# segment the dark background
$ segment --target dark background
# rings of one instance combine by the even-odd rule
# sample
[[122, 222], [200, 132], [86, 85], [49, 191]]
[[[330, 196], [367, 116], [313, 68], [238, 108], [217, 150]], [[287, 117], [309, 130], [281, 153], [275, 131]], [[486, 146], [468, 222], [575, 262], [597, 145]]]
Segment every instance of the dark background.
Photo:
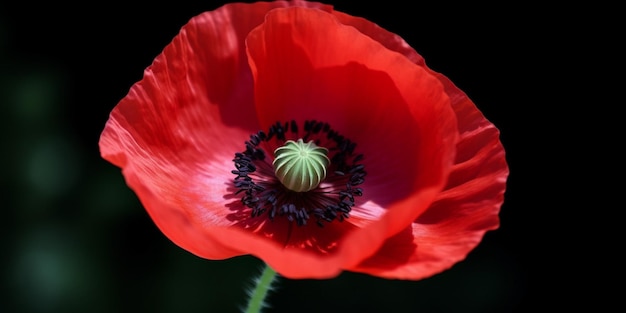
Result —
[[[76, 4], [65, 10], [60, 4], [34, 5], [27, 3], [0, 4], [0, 138], [2, 142], [2, 211], [0, 275], [0, 312], [236, 312], [245, 305], [246, 290], [260, 270], [262, 262], [249, 256], [222, 261], [201, 260], [175, 245], [159, 232], [125, 183], [119, 169], [100, 159], [97, 142], [111, 109], [142, 76], [144, 70], [191, 17], [226, 3], [209, 0], [192, 2], [177, 1], [159, 5]], [[539, 147], [532, 138], [536, 124], [537, 90], [543, 88], [535, 81], [526, 79], [536, 65], [534, 55], [541, 53], [544, 58], [553, 58], [535, 32], [519, 25], [535, 25], [543, 22], [543, 15], [522, 7], [498, 8], [461, 7], [444, 3], [435, 7], [396, 3], [359, 4], [334, 0], [335, 9], [366, 18], [401, 36], [424, 57], [431, 68], [445, 74], [472, 98], [483, 113], [500, 129], [511, 171], [499, 230], [488, 233], [481, 245], [450, 270], [421, 281], [388, 280], [347, 272], [332, 280], [281, 280], [268, 299], [273, 312], [338, 312], [343, 311], [398, 312], [525, 312], [533, 308], [559, 307], [553, 288], [562, 282], [554, 260], [547, 255], [560, 248], [561, 239], [539, 236], [548, 223], [544, 215], [552, 199], [544, 199], [546, 185], [529, 164], [537, 164]]]

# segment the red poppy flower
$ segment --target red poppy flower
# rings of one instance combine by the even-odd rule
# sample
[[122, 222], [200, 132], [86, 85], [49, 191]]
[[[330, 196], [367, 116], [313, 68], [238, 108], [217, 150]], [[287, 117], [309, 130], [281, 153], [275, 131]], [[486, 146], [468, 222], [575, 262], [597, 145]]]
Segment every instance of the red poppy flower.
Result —
[[[191, 19], [113, 110], [100, 139], [101, 156], [123, 170], [123, 175], [161, 231], [176, 244], [198, 256], [209, 259], [222, 259], [249, 254], [259, 257], [280, 274], [290, 278], [330, 278], [346, 270], [388, 278], [421, 279], [443, 271], [466, 257], [488, 231], [499, 227], [498, 215], [503, 198], [508, 170], [497, 128], [484, 118], [472, 101], [447, 78], [429, 69], [419, 55], [400, 38], [369, 21], [332, 10], [331, 6], [303, 1], [280, 1], [249, 4], [229, 4]], [[283, 157], [279, 151], [287, 153], [283, 163], [273, 161]], [[317, 157], [298, 159], [300, 154]]]

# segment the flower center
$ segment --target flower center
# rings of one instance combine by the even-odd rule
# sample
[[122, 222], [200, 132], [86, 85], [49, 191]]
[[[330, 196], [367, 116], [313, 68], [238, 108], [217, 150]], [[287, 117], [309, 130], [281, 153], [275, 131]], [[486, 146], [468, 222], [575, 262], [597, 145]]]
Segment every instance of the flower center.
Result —
[[[305, 225], [312, 216], [320, 227], [324, 222], [341, 221], [349, 217], [350, 212], [355, 203], [355, 196], [361, 196], [363, 192], [361, 188], [356, 187], [364, 182], [365, 172], [364, 165], [359, 163], [363, 158], [362, 154], [353, 155], [357, 144], [333, 130], [328, 123], [313, 121], [304, 121], [304, 131], [300, 131], [295, 121], [283, 123], [278, 122], [271, 126], [267, 133], [260, 131], [250, 136], [250, 140], [245, 141], [245, 151], [235, 153], [234, 162], [236, 169], [231, 172], [236, 175], [234, 185], [237, 189], [236, 194], [244, 193], [240, 201], [251, 210], [251, 218], [266, 214], [271, 221], [278, 216], [286, 217], [290, 221], [294, 221], [300, 226]], [[269, 160], [269, 155], [273, 155], [273, 160]], [[275, 152], [270, 154], [266, 151]]]
[[327, 156], [328, 149], [322, 147], [318, 147], [312, 140], [305, 144], [302, 139], [298, 139], [298, 141], [288, 140], [285, 144], [274, 151], [274, 159], [273, 164], [275, 173], [280, 182], [287, 188], [292, 191], [301, 192], [309, 191], [317, 187], [326, 176], [326, 169], [329, 165], [330, 161]]

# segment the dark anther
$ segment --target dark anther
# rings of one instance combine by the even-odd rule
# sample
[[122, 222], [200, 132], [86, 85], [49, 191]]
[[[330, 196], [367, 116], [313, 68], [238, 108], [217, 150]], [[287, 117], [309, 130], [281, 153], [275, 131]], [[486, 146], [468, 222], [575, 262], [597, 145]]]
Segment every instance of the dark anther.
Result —
[[327, 139], [330, 139], [335, 137], [337, 133], [333, 130], [330, 130], [329, 132], [328, 130]]
[[349, 149], [347, 149], [349, 145], [349, 141], [345, 140], [341, 140], [341, 142], [339, 144], [339, 149], [342, 151], [346, 151]]
[[258, 135], [259, 139], [264, 140], [268, 137], [266, 136], [265, 132], [261, 131], [260, 130], [257, 134], [257, 137]]
[[318, 122], [318, 124], [317, 122], [313, 128], [313, 133], [319, 133], [323, 126], [323, 123], [322, 122]]
[[[339, 147], [341, 146], [344, 140], [344, 137], [342, 135], [336, 134], [335, 134], [332, 139], [336, 141]], [[342, 149], [340, 148], [340, 150], [344, 150]]]
[[364, 165], [362, 164], [358, 164], [360, 165], [355, 166], [351, 169], [350, 169], [349, 173], [351, 174], [355, 174], [354, 173], [362, 171], [364, 169]]
[[291, 127], [291, 132], [295, 134], [298, 132], [298, 128], [296, 123], [295, 120], [292, 120], [290, 125]]
[[257, 171], [256, 170], [256, 165], [255, 167], [254, 163], [250, 163], [246, 165], [246, 169], [251, 172]]
[[231, 173], [237, 175], [237, 177], [246, 177], [248, 174], [248, 172], [244, 171], [232, 170]]
[[276, 134], [277, 138], [284, 141], [285, 140], [285, 136], [284, 129], [281, 127], [280, 127], [276, 129]]
[[284, 214], [288, 214], [289, 212], [289, 206], [294, 204], [288, 203], [290, 204], [283, 204], [281, 207], [281, 211], [280, 213], [284, 215]]
[[257, 146], [260, 142], [260, 139], [257, 134], [254, 134], [250, 136], [250, 141], [253, 145]]
[[352, 186], [356, 186], [361, 184], [365, 181], [364, 180], [363, 178], [352, 178], [350, 179], [350, 183]]
[[340, 196], [341, 196], [340, 199], [344, 200], [342, 199], [346, 198], [350, 199], [351, 202], [354, 202], [354, 199], [353, 194], [347, 191], [343, 191], [339, 192]]

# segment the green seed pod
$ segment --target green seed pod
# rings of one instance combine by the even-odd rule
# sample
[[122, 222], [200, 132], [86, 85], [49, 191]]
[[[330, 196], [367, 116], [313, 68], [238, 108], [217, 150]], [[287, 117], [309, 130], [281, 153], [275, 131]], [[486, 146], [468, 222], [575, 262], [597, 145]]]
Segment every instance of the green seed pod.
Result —
[[274, 151], [274, 157], [273, 165], [276, 176], [285, 187], [293, 191], [300, 192], [304, 192], [309, 191], [317, 187], [325, 178], [327, 174], [327, 168], [330, 164], [329, 158], [327, 157], [328, 149], [317, 146], [312, 140], [305, 144], [302, 139], [298, 139], [297, 143], [291, 140], [286, 141], [284, 145], [278, 148]]

